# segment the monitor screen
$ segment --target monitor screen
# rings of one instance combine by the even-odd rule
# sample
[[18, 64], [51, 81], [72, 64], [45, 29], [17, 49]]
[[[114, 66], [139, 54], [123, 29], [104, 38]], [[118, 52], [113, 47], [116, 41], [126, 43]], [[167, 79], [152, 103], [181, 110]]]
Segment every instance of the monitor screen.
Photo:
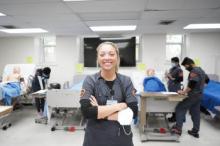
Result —
[[132, 38], [104, 38], [84, 38], [84, 66], [87, 67], [95, 67], [97, 66], [96, 59], [96, 49], [99, 44], [103, 42], [108, 41], [115, 43], [118, 47], [119, 48], [120, 60], [120, 66], [123, 67], [132, 67], [136, 66], [136, 62], [135, 53], [136, 42], [135, 37], [130, 37]]

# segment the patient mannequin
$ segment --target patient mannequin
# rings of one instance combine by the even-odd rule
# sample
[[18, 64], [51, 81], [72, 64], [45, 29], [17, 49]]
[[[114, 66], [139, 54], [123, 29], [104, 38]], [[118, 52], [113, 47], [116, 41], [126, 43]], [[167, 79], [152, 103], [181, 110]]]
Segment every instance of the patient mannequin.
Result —
[[161, 80], [157, 77], [155, 75], [155, 70], [151, 68], [148, 68], [146, 72], [147, 76], [144, 80], [143, 82], [144, 90], [144, 91], [149, 92], [159, 92], [166, 91], [166, 89], [164, 85]]
[[156, 76], [155, 75], [155, 70], [151, 68], [147, 69], [146, 73], [148, 77]]
[[12, 74], [10, 74], [2, 81], [7, 82], [19, 82], [21, 78], [21, 74], [20, 71], [21, 73], [20, 68], [19, 66], [15, 66], [13, 69], [13, 70]]
[[[14, 90], [13, 91], [16, 89], [16, 92], [20, 92], [18, 93], [19, 95], [24, 92], [25, 92], [26, 87], [25, 85], [24, 78], [21, 77], [21, 71], [19, 66], [14, 66], [13, 69], [12, 73], [7, 75], [3, 80], [3, 83], [7, 83], [3, 85], [9, 87], [11, 87], [12, 83], [13, 85]], [[11, 100], [9, 105], [13, 105], [13, 108], [20, 108], [21, 104], [16, 100]], [[11, 84], [8, 84], [9, 83]], [[16, 87], [18, 88], [15, 88]]]

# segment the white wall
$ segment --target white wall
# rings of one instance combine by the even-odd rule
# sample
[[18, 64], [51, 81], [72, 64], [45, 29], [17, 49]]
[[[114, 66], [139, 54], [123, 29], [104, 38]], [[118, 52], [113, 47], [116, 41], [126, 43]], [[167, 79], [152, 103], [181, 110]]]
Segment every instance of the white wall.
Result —
[[[0, 74], [2, 75], [3, 70], [5, 65], [8, 64], [16, 64], [27, 63], [26, 60], [27, 57], [30, 56], [33, 58], [33, 63], [39, 65], [40, 56], [39, 52], [39, 45], [34, 37], [14, 37], [12, 38], [0, 38]], [[56, 57], [57, 61], [54, 65], [50, 65], [51, 69], [52, 69], [50, 82], [58, 82], [62, 84], [66, 81], [72, 80], [73, 75], [75, 72], [75, 64], [78, 63], [79, 52], [79, 48], [78, 46], [77, 48], [76, 37], [61, 37], [57, 36]]]
[[[201, 63], [201, 67], [208, 73], [215, 74], [220, 74], [219, 70], [220, 66], [220, 33], [209, 33], [205, 32], [207, 33], [192, 33], [186, 34], [186, 47], [184, 51], [183, 57], [187, 56], [193, 58], [193, 59], [197, 58], [199, 59]], [[165, 53], [166, 35], [164, 34], [145, 34], [147, 35], [143, 35], [142, 40], [142, 62], [146, 64], [147, 68], [154, 68], [157, 70], [162, 71], [168, 68], [169, 68], [169, 62], [165, 60]]]
[[219, 71], [220, 65], [220, 33], [192, 33], [187, 35], [187, 46], [186, 50], [187, 56], [194, 58], [198, 58], [200, 60], [201, 64], [201, 66], [207, 73], [212, 74], [218, 74], [220, 77], [220, 69]]
[[33, 60], [35, 60], [34, 53], [35, 55], [34, 45], [34, 41], [32, 37], [14, 37], [10, 38], [0, 38], [0, 73], [2, 74], [4, 67], [7, 64], [26, 63], [26, 58], [30, 56], [34, 57], [33, 58]]
[[166, 34], [147, 34], [149, 35], [144, 35], [142, 38], [142, 54], [141, 52], [142, 58], [142, 62], [146, 64], [147, 68], [153, 68], [157, 70], [161, 70], [165, 69], [164, 65], [166, 64], [166, 52], [165, 48], [166, 42]]
[[[186, 35], [186, 49], [184, 55], [194, 58], [198, 58], [201, 60], [201, 64], [207, 73], [218, 73], [220, 77], [220, 33], [192, 33]], [[55, 65], [51, 66], [52, 70], [50, 82], [58, 82], [62, 84], [66, 81], [72, 80], [73, 76], [75, 73], [75, 64], [80, 62], [80, 57], [80, 46], [77, 37], [71, 37], [57, 36], [56, 56], [57, 62]], [[38, 63], [39, 55], [39, 51], [36, 51], [36, 45], [34, 41], [35, 39], [31, 37], [14, 37], [12, 38], [0, 38], [0, 69], [1, 75], [5, 64], [14, 63], [26, 63], [26, 57], [31, 56], [33, 57], [33, 63]], [[166, 34], [146, 34], [142, 36], [141, 45], [142, 50], [140, 59], [142, 58], [141, 62], [146, 64], [147, 68], [153, 68], [157, 70], [160, 74], [163, 74], [165, 70], [170, 68], [170, 62], [165, 60], [165, 54]], [[135, 67], [131, 68], [120, 68], [119, 72], [121, 72], [129, 75], [136, 76], [137, 72], [136, 68]], [[85, 73], [90, 73], [97, 72], [98, 69], [85, 68]]]
[[142, 36], [142, 43], [141, 47], [142, 49], [141, 56], [142, 60], [141, 62], [146, 64], [147, 69], [150, 68], [152, 68], [156, 70], [158, 74], [162, 76], [164, 73], [166, 69], [167, 71], [170, 67], [170, 62], [168, 61], [166, 61], [166, 48], [165, 50], [166, 42], [166, 34], [147, 34]]
[[57, 37], [56, 40], [56, 61], [57, 59], [56, 65], [51, 67], [52, 69], [51, 75], [50, 82], [57, 82], [62, 84], [66, 81], [68, 81], [72, 80], [73, 76], [75, 73], [75, 64], [78, 63], [79, 55], [79, 48], [77, 44], [77, 38], [75, 37]]

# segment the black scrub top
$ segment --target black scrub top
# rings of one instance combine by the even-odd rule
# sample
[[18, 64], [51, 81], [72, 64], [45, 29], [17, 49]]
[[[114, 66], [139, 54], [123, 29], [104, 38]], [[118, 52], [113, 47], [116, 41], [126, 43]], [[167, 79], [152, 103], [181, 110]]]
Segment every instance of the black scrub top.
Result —
[[[86, 127], [84, 140], [83, 145], [84, 146], [133, 146], [131, 128], [130, 126], [122, 126], [116, 121], [110, 121], [102, 119], [88, 119], [87, 127]], [[111, 90], [105, 82], [105, 80], [101, 77], [100, 72], [93, 75], [89, 76], [88, 75], [84, 81], [82, 89], [84, 90], [84, 93], [81, 97], [81, 99], [88, 99], [92, 96], [91, 95], [95, 96], [97, 101], [99, 105], [106, 105], [107, 100], [112, 98]], [[118, 74], [117, 73], [117, 78], [114, 80], [112, 90], [114, 90], [114, 94], [113, 99], [118, 101], [118, 103], [123, 102], [129, 103], [136, 102], [137, 102], [137, 100], [134, 93], [136, 91], [132, 83], [130, 78], [124, 75]]]
[[193, 68], [190, 72], [188, 78], [188, 82], [193, 81], [197, 82], [196, 83], [195, 87], [191, 90], [190, 91], [188, 94], [189, 97], [195, 98], [195, 96], [200, 96], [200, 98], [201, 98], [203, 91], [205, 83], [206, 78], [207, 76], [203, 69], [199, 67], [193, 67]]
[[181, 83], [183, 80], [183, 72], [181, 68], [179, 67], [181, 66], [175, 66], [171, 68], [169, 72], [169, 73], [172, 77], [173, 78], [175, 79], [173, 80], [169, 79], [168, 84], [168, 90], [171, 92], [178, 92], [176, 91], [181, 90]]

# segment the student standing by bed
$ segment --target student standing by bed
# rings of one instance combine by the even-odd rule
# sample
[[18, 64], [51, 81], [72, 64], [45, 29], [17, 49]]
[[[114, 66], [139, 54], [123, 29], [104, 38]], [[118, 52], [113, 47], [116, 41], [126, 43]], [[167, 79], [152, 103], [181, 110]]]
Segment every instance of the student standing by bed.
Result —
[[197, 138], [199, 138], [200, 123], [200, 104], [203, 92], [204, 86], [204, 84], [209, 82], [209, 79], [205, 72], [201, 68], [196, 66], [191, 58], [185, 57], [182, 63], [182, 64], [189, 73], [188, 79], [188, 83], [187, 87], [183, 90], [178, 91], [179, 94], [183, 94], [183, 95], [187, 94], [188, 97], [186, 98], [178, 104], [175, 111], [176, 115], [176, 125], [173, 126], [172, 131], [174, 133], [181, 135], [182, 131], [183, 122], [184, 122], [187, 110], [189, 110], [193, 124], [193, 126], [192, 130], [188, 130], [188, 134], [189, 134]]
[[[165, 75], [168, 79], [168, 84], [167, 82], [168, 87], [168, 91], [171, 92], [176, 92], [180, 90], [181, 90], [181, 83], [183, 80], [183, 71], [180, 66], [179, 63], [179, 58], [177, 57], [173, 57], [172, 59], [171, 57], [171, 62], [172, 66], [169, 71], [170, 72], [165, 74]], [[170, 122], [174, 122], [176, 121], [175, 114], [174, 112], [172, 115], [172, 117], [168, 118], [169, 123]]]
[[[36, 92], [40, 90], [46, 89], [47, 88], [48, 80], [50, 76], [51, 69], [48, 67], [43, 68], [45, 69], [37, 69], [34, 77], [32, 83], [32, 92]], [[35, 102], [37, 109], [38, 112], [40, 116], [43, 116], [44, 109], [45, 99], [43, 98], [35, 98]]]
[[82, 114], [83, 112], [84, 117], [88, 119], [87, 128], [86, 126], [84, 141], [83, 146], [133, 146], [132, 135], [131, 129], [130, 125], [126, 126], [120, 125], [118, 121], [118, 116], [122, 110], [130, 108], [134, 115], [134, 117], [137, 116], [137, 112], [138, 110], [137, 105], [137, 101], [135, 95], [135, 90], [132, 83], [130, 78], [124, 75], [117, 73], [120, 60], [119, 56], [119, 52], [117, 46], [110, 42], [104, 42], [97, 47], [97, 61], [101, 68], [100, 72], [86, 77], [85, 81], [84, 81], [81, 93], [81, 101], [80, 99]]

